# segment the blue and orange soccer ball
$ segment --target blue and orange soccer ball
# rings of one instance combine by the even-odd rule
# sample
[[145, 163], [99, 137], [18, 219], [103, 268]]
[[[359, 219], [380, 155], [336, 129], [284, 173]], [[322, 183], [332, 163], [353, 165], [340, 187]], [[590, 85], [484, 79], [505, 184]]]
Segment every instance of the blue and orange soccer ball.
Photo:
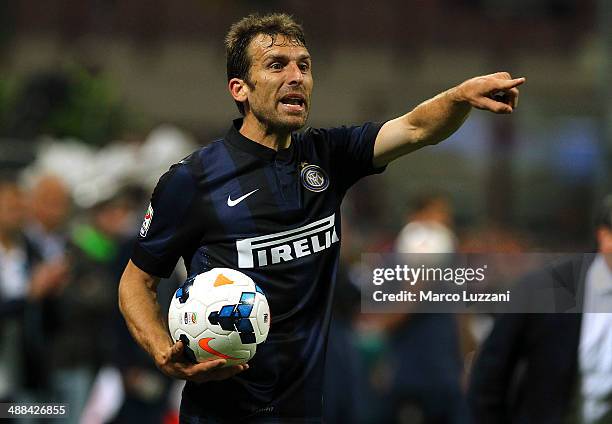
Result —
[[182, 340], [185, 346], [185, 353], [193, 361], [201, 362], [205, 360], [222, 358], [227, 360], [226, 366], [246, 363], [255, 355], [257, 344], [264, 342], [268, 334], [271, 320], [268, 302], [263, 292], [251, 278], [239, 271], [227, 268], [216, 268], [187, 280], [175, 293], [171, 302], [168, 315], [169, 329], [172, 338], [177, 341]]

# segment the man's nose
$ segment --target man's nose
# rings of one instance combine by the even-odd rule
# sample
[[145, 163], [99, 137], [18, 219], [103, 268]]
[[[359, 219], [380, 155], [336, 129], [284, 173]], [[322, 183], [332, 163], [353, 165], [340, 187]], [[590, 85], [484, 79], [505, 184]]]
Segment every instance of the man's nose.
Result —
[[297, 64], [293, 62], [291, 62], [288, 66], [288, 76], [289, 74], [288, 80], [289, 78], [288, 84], [291, 85], [298, 85], [302, 83], [304, 78], [304, 76], [301, 70]]

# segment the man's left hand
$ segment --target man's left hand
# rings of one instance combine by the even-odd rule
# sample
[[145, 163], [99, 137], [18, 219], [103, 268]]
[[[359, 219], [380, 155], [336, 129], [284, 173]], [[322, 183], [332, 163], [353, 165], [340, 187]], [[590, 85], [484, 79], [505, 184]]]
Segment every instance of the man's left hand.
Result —
[[468, 80], [451, 90], [450, 93], [456, 101], [465, 102], [476, 108], [489, 111], [500, 114], [511, 114], [518, 104], [519, 92], [518, 87], [527, 80], [523, 77], [513, 79], [509, 73], [505, 72], [499, 72], [493, 74], [476, 77]]

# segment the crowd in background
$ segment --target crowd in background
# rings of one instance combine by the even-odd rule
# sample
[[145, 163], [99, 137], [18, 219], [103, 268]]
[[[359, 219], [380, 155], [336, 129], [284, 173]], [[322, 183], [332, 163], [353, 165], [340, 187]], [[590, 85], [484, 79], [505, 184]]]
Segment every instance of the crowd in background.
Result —
[[[23, 188], [13, 174], [5, 173], [0, 179], [0, 311], [1, 323], [0, 400], [17, 402], [61, 400], [71, 406], [71, 422], [77, 422], [89, 404], [89, 422], [100, 422], [95, 413], [100, 411], [92, 397], [92, 386], [100, 371], [112, 365], [120, 375], [115, 385], [107, 386], [112, 394], [123, 393], [114, 403], [104, 405], [104, 414], [114, 414], [118, 422], [131, 422], [136, 415], [154, 421], [171, 409], [165, 406], [170, 383], [152, 364], [132, 341], [117, 308], [117, 285], [122, 271], [129, 257], [136, 212], [140, 214], [139, 198], [126, 189], [96, 203], [73, 219], [73, 204], [70, 192], [62, 179], [54, 175], [40, 175], [30, 189]], [[131, 408], [138, 403], [142, 406], [135, 416]], [[168, 302], [171, 292], [161, 298]]]

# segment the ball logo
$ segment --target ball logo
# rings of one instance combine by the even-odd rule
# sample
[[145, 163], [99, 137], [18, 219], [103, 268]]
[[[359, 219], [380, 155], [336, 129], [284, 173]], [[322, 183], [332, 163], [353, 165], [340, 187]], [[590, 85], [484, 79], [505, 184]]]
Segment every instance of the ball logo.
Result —
[[302, 168], [301, 174], [301, 178], [303, 186], [309, 190], [313, 192], [321, 192], [327, 189], [329, 185], [329, 179], [328, 177], [322, 168], [316, 165], [307, 165]]
[[197, 324], [197, 314], [194, 312], [185, 312], [184, 315], [184, 324]]

